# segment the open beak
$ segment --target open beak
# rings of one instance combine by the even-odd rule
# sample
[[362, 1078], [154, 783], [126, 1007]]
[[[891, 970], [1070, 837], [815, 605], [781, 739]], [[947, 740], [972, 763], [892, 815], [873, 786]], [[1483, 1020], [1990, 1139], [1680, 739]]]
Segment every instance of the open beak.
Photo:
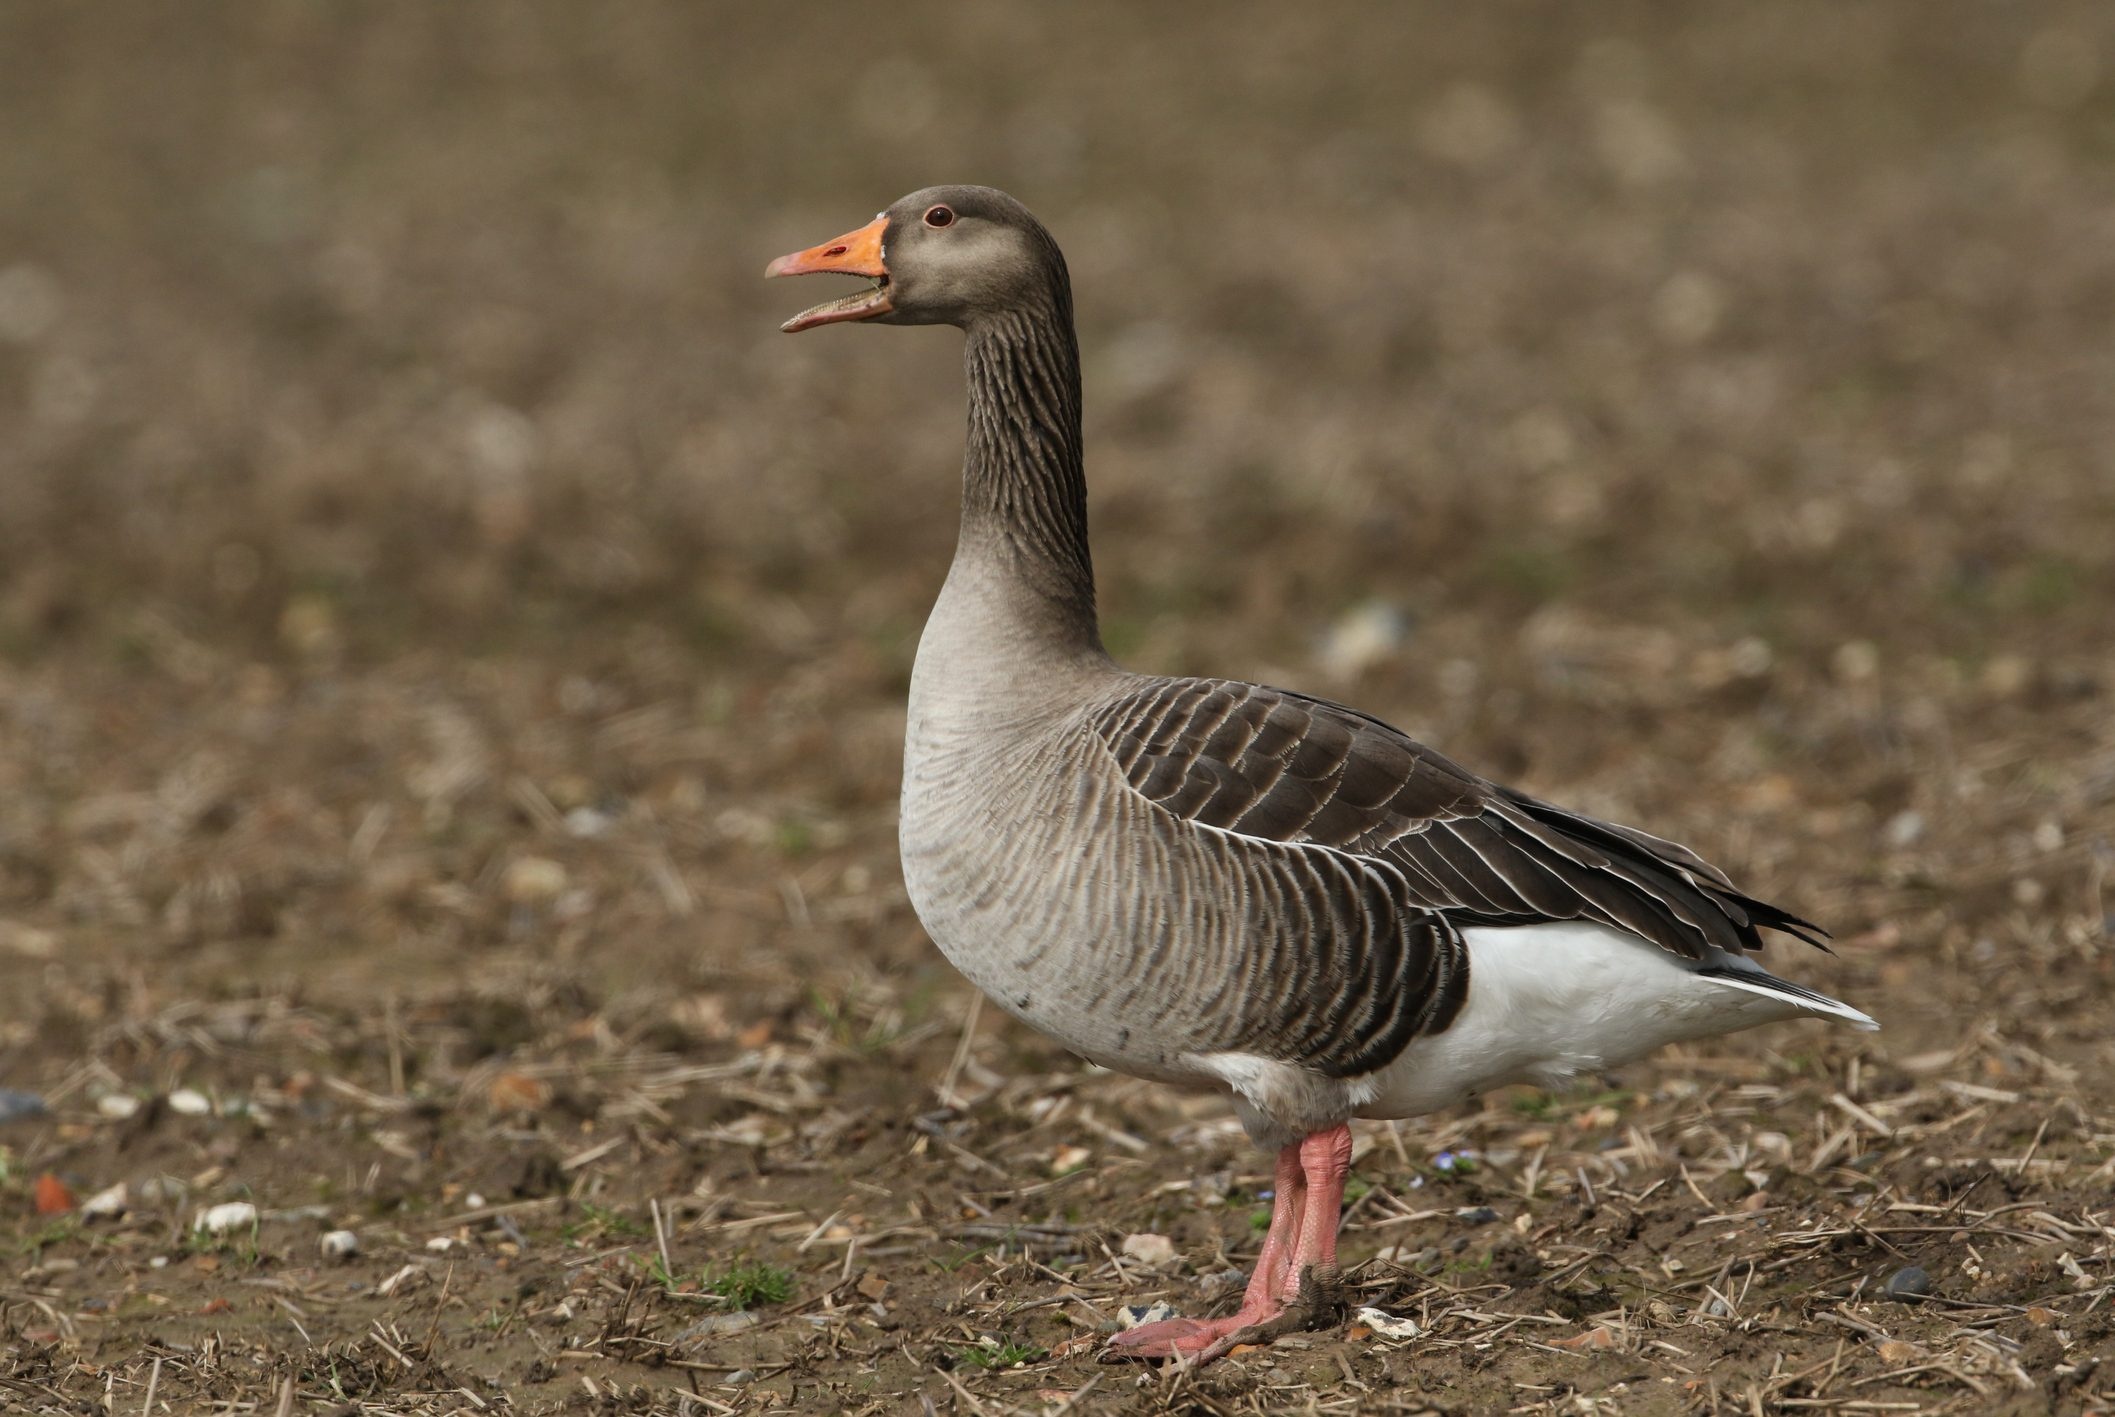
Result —
[[890, 312], [889, 279], [884, 259], [883, 242], [888, 217], [883, 213], [864, 227], [817, 246], [776, 258], [765, 269], [766, 278], [828, 272], [870, 277], [876, 283], [865, 290], [812, 307], [784, 323], [781, 330], [790, 334], [828, 323], [869, 319]]

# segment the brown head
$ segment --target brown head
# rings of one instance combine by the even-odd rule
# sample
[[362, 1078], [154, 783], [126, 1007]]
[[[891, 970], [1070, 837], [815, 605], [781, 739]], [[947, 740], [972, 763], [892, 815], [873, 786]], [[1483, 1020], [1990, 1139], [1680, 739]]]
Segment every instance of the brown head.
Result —
[[1062, 256], [1044, 228], [1019, 202], [995, 188], [939, 185], [903, 197], [862, 228], [815, 247], [777, 258], [766, 267], [766, 277], [827, 273], [861, 276], [875, 281], [868, 289], [811, 308], [781, 326], [789, 334], [833, 322], [864, 321], [898, 324], [950, 324], [967, 328], [993, 317], [1024, 309], [1038, 309], [1069, 318], [1069, 288]]

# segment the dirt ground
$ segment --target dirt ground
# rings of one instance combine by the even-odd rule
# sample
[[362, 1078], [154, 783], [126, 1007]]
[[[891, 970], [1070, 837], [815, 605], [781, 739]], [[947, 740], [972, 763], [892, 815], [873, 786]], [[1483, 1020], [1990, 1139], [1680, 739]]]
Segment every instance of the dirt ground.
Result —
[[[1002, 7], [573, 6], [0, 6], [0, 1023], [0, 1407], [23, 1413], [2097, 1413], [2115, 1411], [2115, 652], [2115, 22], [2103, 7], [1898, 3], [1714, 7]], [[951, 332], [774, 329], [813, 295], [756, 279], [766, 258], [847, 229], [913, 186], [959, 179], [1014, 189], [1065, 243], [1080, 303], [1097, 552], [1109, 642], [1136, 667], [1257, 677], [1351, 700], [1494, 776], [1685, 841], [1836, 934], [1833, 958], [1784, 941], [1773, 963], [1876, 1014], [1882, 1033], [1787, 1025], [1671, 1053], [1561, 1097], [1514, 1088], [1457, 1112], [1359, 1132], [1345, 1323], [1190, 1372], [1095, 1361], [1123, 1305], [1228, 1306], [1264, 1219], [1268, 1172], [1222, 1104], [1095, 1072], [976, 1004], [909, 913], [892, 835], [907, 666], [951, 547], [962, 391]]]

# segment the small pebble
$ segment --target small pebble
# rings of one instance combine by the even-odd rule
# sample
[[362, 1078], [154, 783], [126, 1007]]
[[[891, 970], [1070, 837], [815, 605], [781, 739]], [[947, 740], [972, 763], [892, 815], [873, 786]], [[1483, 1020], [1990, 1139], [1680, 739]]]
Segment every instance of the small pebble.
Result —
[[1465, 1207], [1456, 1211], [1456, 1218], [1468, 1224], [1479, 1225], [1497, 1222], [1500, 1218], [1499, 1213], [1489, 1206]]
[[1927, 823], [1924, 815], [1913, 809], [1904, 809], [1890, 818], [1883, 830], [1887, 845], [1897, 849], [1905, 849], [1915, 844], [1925, 836]]
[[128, 1208], [129, 1197], [127, 1184], [121, 1181], [93, 1195], [81, 1205], [80, 1212], [84, 1219], [115, 1219], [125, 1214]]
[[1087, 1148], [1069, 1144], [1058, 1147], [1051, 1158], [1050, 1170], [1053, 1175], [1062, 1175], [1083, 1167], [1092, 1157], [1093, 1153]]
[[1405, 1317], [1399, 1317], [1373, 1307], [1359, 1307], [1353, 1317], [1380, 1337], [1392, 1339], [1408, 1339], [1417, 1337], [1420, 1331], [1415, 1321]]
[[1912, 1265], [1898, 1270], [1887, 1279], [1884, 1286], [1884, 1294], [1901, 1302], [1915, 1302], [1931, 1294], [1933, 1287], [1932, 1278], [1923, 1267]]
[[356, 1232], [349, 1230], [334, 1230], [323, 1234], [319, 1243], [322, 1254], [328, 1259], [346, 1261], [355, 1257], [360, 1251], [360, 1240]]
[[501, 1111], [536, 1111], [547, 1105], [552, 1100], [553, 1092], [550, 1084], [539, 1078], [521, 1072], [503, 1072], [493, 1079], [488, 1088], [488, 1096], [493, 1109]]
[[737, 1387], [744, 1386], [754, 1381], [756, 1376], [754, 1370], [742, 1368], [728, 1374], [722, 1381], [722, 1385]]
[[1123, 1255], [1156, 1269], [1171, 1266], [1177, 1258], [1176, 1248], [1168, 1237], [1154, 1233], [1139, 1233], [1126, 1236], [1121, 1245]]
[[44, 1115], [46, 1107], [43, 1099], [37, 1094], [10, 1089], [0, 1089], [0, 1124]]
[[593, 807], [583, 806], [572, 809], [564, 815], [563, 824], [568, 834], [576, 838], [594, 840], [606, 836], [614, 823], [614, 818], [609, 814]]
[[136, 1115], [141, 1107], [141, 1100], [131, 1093], [112, 1092], [104, 1095], [96, 1101], [97, 1110], [101, 1116], [113, 1120], [126, 1120]]
[[180, 1088], [168, 1095], [168, 1104], [171, 1110], [183, 1115], [205, 1115], [211, 1111], [211, 1101], [202, 1093], [192, 1088]]
[[511, 861], [503, 873], [502, 887], [509, 902], [522, 905], [540, 905], [553, 900], [564, 891], [568, 883], [568, 873], [562, 864], [547, 858], [528, 856]]
[[1420, 1246], [1407, 1242], [1399, 1242], [1385, 1247], [1375, 1254], [1376, 1260], [1405, 1267], [1420, 1267], [1436, 1262], [1440, 1253], [1437, 1247]]
[[217, 1235], [254, 1227], [259, 1221], [259, 1209], [250, 1202], [229, 1202], [205, 1208], [198, 1213], [194, 1221], [194, 1230]]

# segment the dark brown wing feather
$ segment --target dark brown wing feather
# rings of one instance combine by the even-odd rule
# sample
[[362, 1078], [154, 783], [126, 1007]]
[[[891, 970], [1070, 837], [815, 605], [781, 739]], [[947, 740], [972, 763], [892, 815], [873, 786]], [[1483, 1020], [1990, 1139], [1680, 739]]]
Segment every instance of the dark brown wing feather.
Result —
[[1453, 926], [1590, 920], [1628, 931], [1687, 959], [1702, 959], [1709, 946], [1731, 951], [1760, 949], [1760, 928], [1780, 929], [1823, 948], [1821, 928], [1737, 890], [1724, 874], [1682, 846], [1557, 807], [1488, 782], [1376, 719], [1332, 703], [1262, 686], [1215, 680], [1155, 680], [1103, 709], [1095, 725], [1134, 789], [1181, 818], [1262, 841], [1323, 846], [1389, 863], [1408, 884], [1402, 908], [1442, 913]]

